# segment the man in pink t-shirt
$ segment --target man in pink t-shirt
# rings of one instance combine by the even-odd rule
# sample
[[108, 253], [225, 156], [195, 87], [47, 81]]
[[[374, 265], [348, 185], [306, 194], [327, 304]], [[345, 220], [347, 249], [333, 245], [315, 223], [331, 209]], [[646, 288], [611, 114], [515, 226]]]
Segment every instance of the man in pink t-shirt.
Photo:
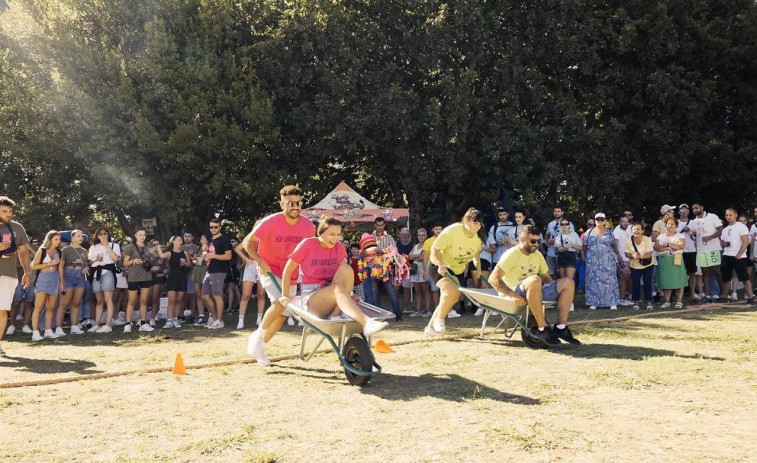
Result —
[[[315, 235], [315, 227], [310, 221], [300, 215], [302, 203], [302, 191], [298, 186], [287, 185], [280, 190], [280, 206], [283, 212], [270, 215], [258, 222], [242, 243], [246, 252], [258, 265], [260, 280], [271, 302], [271, 308], [265, 312], [260, 327], [249, 337], [248, 352], [261, 364], [271, 364], [264, 354], [264, 346], [279, 330], [289, 314], [285, 306], [278, 302], [281, 296], [273, 278], [280, 289], [282, 273], [290, 254], [302, 240]], [[295, 296], [297, 275], [292, 275], [289, 297]]]

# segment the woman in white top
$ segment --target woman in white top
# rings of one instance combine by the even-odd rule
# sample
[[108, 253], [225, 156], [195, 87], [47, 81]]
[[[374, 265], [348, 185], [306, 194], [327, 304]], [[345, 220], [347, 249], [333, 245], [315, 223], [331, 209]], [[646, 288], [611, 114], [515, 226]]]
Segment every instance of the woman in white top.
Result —
[[687, 277], [682, 255], [685, 244], [685, 239], [682, 233], [677, 232], [677, 222], [675, 218], [671, 216], [665, 220], [665, 233], [659, 234], [653, 248], [658, 252], [657, 258], [658, 262], [657, 280], [656, 282], [659, 288], [664, 290], [665, 301], [661, 306], [662, 309], [670, 308], [671, 302], [671, 297], [673, 290], [676, 290], [677, 298], [675, 308], [679, 309], [683, 307], [683, 298], [684, 288], [687, 284]]
[[[61, 253], [60, 249], [61, 239], [60, 232], [51, 229], [46, 235], [43, 244], [38, 250], [31, 264], [31, 270], [37, 272], [37, 277], [35, 288], [34, 310], [32, 316], [32, 341], [40, 341], [44, 338], [54, 339], [58, 337], [51, 328], [59, 296], [59, 290], [60, 286], [59, 277], [61, 262]], [[46, 321], [44, 337], [39, 333], [39, 325], [42, 309], [46, 310]]]
[[[116, 265], [121, 255], [120, 246], [112, 240], [108, 229], [101, 227], [96, 229], [94, 242], [89, 251], [89, 259], [92, 263], [90, 272], [93, 276], [92, 283], [93, 292], [96, 298], [95, 323], [88, 332], [107, 333], [112, 331], [111, 325], [114, 315], [114, 307], [113, 295], [116, 288]], [[101, 326], [101, 322], [103, 310], [103, 302], [107, 307], [107, 316], [106, 323]]]
[[557, 255], [557, 267], [560, 278], [566, 277], [573, 279], [576, 271], [577, 253], [583, 249], [579, 235], [575, 231], [571, 231], [571, 223], [563, 217], [560, 222], [561, 229], [561, 233], [555, 237], [554, 245]]
[[[414, 286], [415, 304], [415, 312], [410, 315], [410, 317], [430, 317], [431, 313], [431, 296], [427, 277], [423, 263], [423, 245], [427, 237], [427, 232], [425, 228], [421, 228], [417, 230], [417, 243], [408, 255], [412, 266], [416, 272], [409, 277]], [[421, 306], [423, 301], [425, 301], [425, 311], [421, 311]]]

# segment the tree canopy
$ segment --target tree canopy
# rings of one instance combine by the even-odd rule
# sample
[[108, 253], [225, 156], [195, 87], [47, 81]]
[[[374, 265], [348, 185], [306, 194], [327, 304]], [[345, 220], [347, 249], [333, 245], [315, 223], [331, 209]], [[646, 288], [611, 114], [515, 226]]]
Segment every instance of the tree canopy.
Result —
[[378, 204], [411, 208], [412, 223], [457, 219], [468, 206], [485, 207], [505, 195], [539, 215], [560, 202], [573, 214], [630, 209], [651, 219], [661, 204], [702, 199], [708, 209], [753, 206], [757, 160], [757, 7], [752, 0], [499, 1], [181, 0], [0, 0], [0, 191], [18, 200], [27, 227], [38, 236], [51, 227], [84, 226], [101, 220], [129, 230], [144, 217], [157, 217], [162, 236], [185, 226], [196, 230], [217, 213], [245, 227], [275, 207], [276, 193], [284, 183], [297, 183], [316, 200], [344, 179]]

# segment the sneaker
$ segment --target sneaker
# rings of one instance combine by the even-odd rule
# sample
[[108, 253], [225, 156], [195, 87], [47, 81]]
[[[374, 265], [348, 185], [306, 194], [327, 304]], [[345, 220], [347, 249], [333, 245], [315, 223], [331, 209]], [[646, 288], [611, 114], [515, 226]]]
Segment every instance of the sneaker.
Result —
[[683, 303], [681, 302], [677, 302], [674, 307], [676, 309], [682, 309], [683, 307]]
[[385, 321], [379, 321], [374, 318], [366, 318], [365, 326], [363, 328], [363, 332], [365, 336], [370, 336], [381, 330], [389, 324]]
[[66, 335], [61, 327], [57, 327], [55, 331], [56, 338], [57, 337], [62, 337], [66, 336]]
[[44, 331], [44, 335], [43, 338], [48, 339], [55, 339], [58, 337], [51, 329], [47, 329]]
[[478, 308], [474, 315], [474, 316], [479, 317], [483, 316], [485, 312], [485, 309], [481, 308]]
[[207, 325], [206, 324], [206, 322], [204, 321], [202, 317], [198, 317], [194, 323], [193, 322], [193, 326], [199, 327]]
[[581, 345], [581, 342], [574, 337], [568, 326], [566, 326], [562, 329], [553, 326], [553, 331], [555, 336], [571, 344], [576, 345]]
[[712, 297], [708, 296], [705, 296], [703, 297], [704, 303], [711, 303], [713, 302]]
[[263, 315], [261, 314], [257, 314], [256, 322], [255, 325], [258, 326], [261, 324], [263, 319]]
[[441, 333], [437, 332], [434, 328], [430, 326], [426, 326], [424, 329], [424, 335], [428, 337], [437, 337], [441, 335]]
[[15, 329], [16, 331], [15, 325], [11, 324], [7, 329], [5, 334], [7, 335], [11, 335], [15, 334]]
[[[302, 319], [300, 319], [297, 324], [298, 327], [302, 327], [305, 326], [305, 325]], [[343, 313], [342, 315], [344, 315]]]
[[618, 309], [617, 305], [614, 305], [610, 307], [610, 310], [616, 310]]
[[418, 317], [422, 316], [422, 312], [420, 311], [416, 311], [412, 313], [409, 316], [412, 318]]
[[105, 333], [110, 333], [112, 332], [112, 328], [110, 326], [106, 325], [101, 325], [96, 332], [96, 333], [100, 334]]
[[287, 322], [288, 326], [294, 326], [295, 324], [294, 319], [292, 317], [288, 317]]
[[638, 304], [634, 304], [633, 306], [633, 310], [640, 310], [640, 306]]
[[457, 311], [453, 309], [448, 314], [447, 318], [459, 318], [463, 316], [457, 312]]
[[395, 322], [402, 322], [403, 320], [403, 316], [401, 315], [395, 315]]
[[695, 293], [694, 293], [691, 298], [693, 301], [697, 301], [702, 298], [701, 297], [699, 294]]
[[446, 325], [444, 320], [442, 319], [435, 319], [433, 323], [433, 328], [436, 332], [441, 333], [445, 331], [446, 331]]
[[714, 299], [714, 302], [722, 304], [725, 304], [731, 302], [731, 300], [727, 297], [716, 297], [718, 298]]
[[248, 342], [247, 350], [248, 354], [254, 358], [258, 364], [263, 365], [270, 365], [271, 361], [266, 357], [265, 352], [265, 345], [263, 340], [261, 330], [255, 330], [250, 336]]
[[224, 326], [223, 322], [219, 320], [212, 321], [214, 322], [206, 327], [209, 329], [220, 329], [224, 327]]
[[755, 301], [754, 297], [751, 297], [747, 299], [747, 305], [751, 306], [755, 306]]
[[422, 315], [423, 318], [430, 318], [432, 316], [432, 312], [430, 311], [424, 311]]
[[33, 331], [28, 325], [24, 325], [22, 328], [22, 332], [26, 334], [32, 334], [33, 332]]
[[125, 319], [123, 319], [119, 317], [119, 318], [114, 319], [112, 322], [112, 326], [122, 326], [126, 324], [126, 323]]
[[597, 307], [592, 305], [593, 306], [589, 306], [588, 309], [591, 310], [597, 310]]
[[625, 306], [632, 306], [633, 304], [633, 302], [629, 300], [625, 299], [621, 299], [620, 304], [618, 305]]
[[38, 331], [34, 331], [32, 334], [32, 338], [31, 338], [33, 342], [38, 342], [43, 340], [45, 338], [41, 335], [40, 335]]
[[646, 310], [653, 310], [654, 308], [653, 304], [651, 303], [649, 303], [646, 308]]
[[243, 330], [244, 328], [244, 324], [243, 320], [239, 320], [239, 321], [236, 328], [238, 330]]
[[537, 338], [544, 342], [545, 344], [550, 345], [558, 345], [562, 343], [548, 324], [543, 331], [536, 329]]
[[163, 329], [170, 329], [175, 327], [173, 321], [171, 320], [167, 320], [163, 326]]
[[124, 325], [123, 333], [131, 333], [132, 331], [132, 327], [131, 323], [128, 323]]
[[661, 303], [660, 309], [666, 309], [670, 308], [671, 304], [667, 302], [666, 302], [662, 304]]
[[152, 318], [149, 321], [149, 326], [153, 328], [156, 327], [156, 319]]
[[70, 333], [73, 334], [79, 335], [84, 334], [84, 331], [77, 325], [71, 326]]
[[730, 296], [730, 299], [734, 301], [738, 301], [738, 296], [736, 291], [733, 291]]
[[154, 331], [154, 328], [148, 323], [142, 323], [139, 327], [139, 331], [142, 332], [150, 332]]
[[100, 328], [100, 326], [98, 325], [94, 325], [89, 329], [86, 331], [89, 333], [97, 333]]

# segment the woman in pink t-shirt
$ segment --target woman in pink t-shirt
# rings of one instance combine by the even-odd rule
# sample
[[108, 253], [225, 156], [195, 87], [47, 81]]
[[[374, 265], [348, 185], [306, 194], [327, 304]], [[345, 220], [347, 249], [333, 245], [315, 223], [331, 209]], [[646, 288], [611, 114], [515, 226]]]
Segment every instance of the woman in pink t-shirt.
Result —
[[[302, 273], [303, 291], [302, 303], [307, 311], [323, 319], [338, 315], [342, 312], [361, 324], [365, 335], [372, 335], [387, 326], [387, 322], [367, 317], [357, 305], [358, 297], [352, 295], [354, 280], [353, 270], [346, 262], [347, 254], [340, 241], [342, 230], [341, 222], [335, 218], [322, 216], [316, 232], [318, 236], [302, 240], [290, 255], [282, 275], [282, 295], [288, 295], [292, 275], [299, 265]], [[289, 301], [289, 297], [283, 296], [278, 300], [285, 308]]]

